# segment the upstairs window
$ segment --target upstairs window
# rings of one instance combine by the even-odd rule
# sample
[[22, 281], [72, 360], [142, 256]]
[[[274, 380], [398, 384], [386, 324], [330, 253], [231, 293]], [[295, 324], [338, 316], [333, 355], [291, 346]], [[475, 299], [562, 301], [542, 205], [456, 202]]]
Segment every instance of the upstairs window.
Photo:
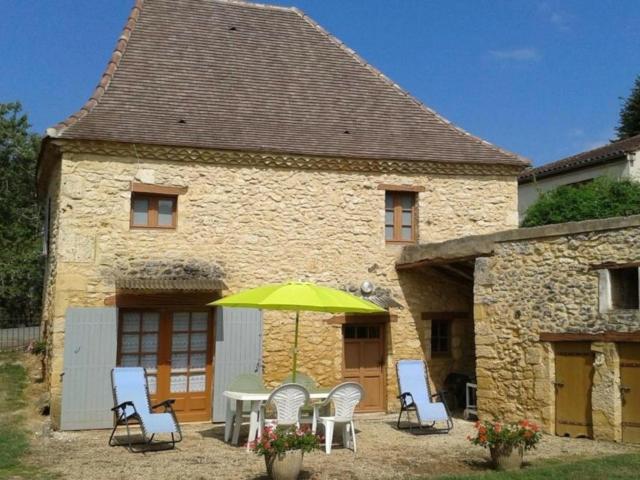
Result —
[[620, 309], [639, 309], [640, 305], [639, 278], [639, 271], [636, 266], [631, 268], [617, 268], [609, 270], [610, 282], [610, 294], [611, 308], [615, 310]]
[[131, 228], [142, 228], [175, 229], [177, 225], [177, 210], [178, 196], [187, 192], [186, 187], [176, 187], [136, 183], [132, 183], [130, 223]]
[[173, 196], [162, 196], [137, 193], [133, 193], [131, 203], [131, 226], [145, 228], [176, 228], [177, 206], [177, 197]]
[[417, 241], [417, 229], [416, 224], [417, 210], [416, 201], [417, 193], [409, 191], [385, 191], [385, 240], [390, 243], [395, 242], [399, 242], [408, 243]]

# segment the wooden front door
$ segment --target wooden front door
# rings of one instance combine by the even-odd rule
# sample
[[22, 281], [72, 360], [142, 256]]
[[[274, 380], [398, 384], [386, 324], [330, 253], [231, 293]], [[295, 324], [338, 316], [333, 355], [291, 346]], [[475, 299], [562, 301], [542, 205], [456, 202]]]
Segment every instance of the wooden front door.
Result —
[[562, 342], [557, 344], [555, 348], [556, 402], [556, 434], [561, 436], [584, 437], [593, 437], [591, 396], [594, 369], [593, 364], [594, 356], [590, 348], [590, 342]]
[[343, 354], [343, 381], [353, 381], [359, 383], [364, 389], [364, 397], [356, 410], [360, 412], [376, 412], [385, 410], [385, 361], [383, 325], [343, 325], [343, 337], [344, 341]]
[[211, 309], [200, 309], [194, 310], [183, 307], [155, 309], [121, 309], [119, 329], [118, 366], [144, 366], [147, 370], [150, 394], [153, 402], [171, 398], [176, 400], [174, 406], [179, 420], [183, 422], [196, 421], [205, 421], [211, 419], [211, 409], [213, 341], [213, 318]]
[[632, 443], [640, 443], [640, 343], [621, 343], [617, 346], [620, 359], [620, 385], [622, 401], [622, 441]]

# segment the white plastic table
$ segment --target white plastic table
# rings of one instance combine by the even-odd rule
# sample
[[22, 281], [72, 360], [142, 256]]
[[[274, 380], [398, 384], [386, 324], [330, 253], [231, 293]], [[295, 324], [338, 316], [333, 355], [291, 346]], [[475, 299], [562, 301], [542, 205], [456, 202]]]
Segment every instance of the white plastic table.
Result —
[[[247, 444], [247, 449], [249, 449], [249, 443], [255, 439], [259, 426], [258, 419], [260, 403], [267, 400], [270, 394], [268, 391], [256, 393], [231, 391], [224, 391], [223, 395], [226, 399], [225, 429], [224, 436], [225, 442], [229, 442], [230, 438], [233, 445], [238, 445], [239, 441], [239, 436], [242, 423], [242, 402], [246, 401], [251, 402], [250, 425], [250, 429]], [[325, 391], [320, 391], [310, 392], [310, 400], [325, 400], [328, 396], [329, 390]], [[235, 417], [235, 423], [232, 404], [235, 400], [235, 412], [240, 412]]]

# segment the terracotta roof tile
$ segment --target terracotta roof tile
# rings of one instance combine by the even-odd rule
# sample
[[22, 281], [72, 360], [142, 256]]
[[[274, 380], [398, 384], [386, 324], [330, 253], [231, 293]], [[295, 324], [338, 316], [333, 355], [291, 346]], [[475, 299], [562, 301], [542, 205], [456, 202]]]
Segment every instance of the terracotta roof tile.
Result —
[[622, 157], [631, 152], [640, 150], [640, 134], [626, 139], [610, 143], [610, 144], [587, 151], [553, 162], [538, 167], [525, 170], [519, 177], [519, 183], [527, 183], [542, 178], [590, 166], [592, 166]]
[[230, 0], [137, 0], [108, 66], [94, 94], [81, 110], [47, 132], [54, 137], [254, 151], [263, 151], [327, 156], [497, 164], [527, 165], [527, 160], [490, 144], [463, 131], [420, 103], [316, 24], [299, 10]]

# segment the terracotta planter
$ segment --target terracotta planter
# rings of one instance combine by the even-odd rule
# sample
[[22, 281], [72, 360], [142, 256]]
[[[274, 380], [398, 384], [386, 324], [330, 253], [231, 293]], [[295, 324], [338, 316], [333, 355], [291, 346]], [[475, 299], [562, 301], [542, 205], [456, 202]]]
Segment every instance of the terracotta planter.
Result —
[[265, 456], [265, 460], [268, 476], [274, 480], [297, 480], [302, 467], [303, 457], [304, 453], [300, 450], [290, 450], [283, 453], [269, 456]]
[[499, 447], [491, 447], [490, 450], [492, 462], [495, 469], [500, 470], [516, 470], [521, 468], [523, 462], [524, 448], [517, 446], [515, 447], [505, 446]]

